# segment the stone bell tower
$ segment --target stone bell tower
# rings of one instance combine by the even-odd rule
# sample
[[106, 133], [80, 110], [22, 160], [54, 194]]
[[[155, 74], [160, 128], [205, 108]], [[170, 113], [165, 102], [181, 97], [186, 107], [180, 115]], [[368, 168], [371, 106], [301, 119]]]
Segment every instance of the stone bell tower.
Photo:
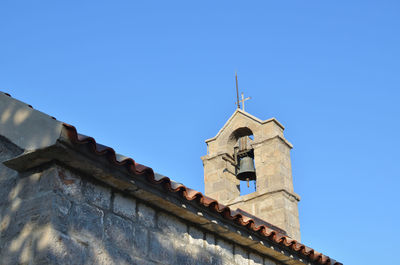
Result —
[[[234, 209], [241, 209], [286, 231], [289, 236], [300, 241], [300, 230], [297, 204], [301, 198], [294, 192], [292, 178], [290, 157], [291, 143], [285, 139], [283, 133], [284, 127], [274, 118], [263, 121], [238, 108], [214, 138], [206, 140], [207, 148], [207, 154], [201, 158], [204, 166], [205, 194]], [[240, 180], [238, 176], [240, 165], [238, 154], [244, 145], [252, 155], [251, 159], [254, 159], [256, 191], [246, 195], [240, 195]]]

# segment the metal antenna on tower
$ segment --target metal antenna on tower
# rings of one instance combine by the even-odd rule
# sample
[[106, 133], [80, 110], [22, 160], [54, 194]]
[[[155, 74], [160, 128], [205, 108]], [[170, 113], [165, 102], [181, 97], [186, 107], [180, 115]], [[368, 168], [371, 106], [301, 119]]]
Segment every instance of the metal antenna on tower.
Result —
[[237, 72], [235, 72], [236, 85], [237, 99], [236, 103], [234, 104], [236, 104], [238, 109], [240, 109], [240, 103], [242, 103], [242, 110], [245, 111], [245, 101], [251, 99], [251, 97], [244, 98], [244, 94], [242, 92], [241, 94], [241, 98], [242, 98], [240, 101], [239, 96], [238, 83]]
[[236, 85], [237, 99], [237, 103], [236, 101], [237, 107], [239, 110], [240, 108], [239, 93], [238, 88], [238, 83], [237, 72], [235, 72]]

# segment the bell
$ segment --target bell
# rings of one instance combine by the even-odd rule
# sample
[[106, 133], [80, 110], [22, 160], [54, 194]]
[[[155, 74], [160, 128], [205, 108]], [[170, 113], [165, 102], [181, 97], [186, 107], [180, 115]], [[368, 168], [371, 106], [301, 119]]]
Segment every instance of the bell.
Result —
[[236, 177], [240, 180], [247, 180], [247, 181], [251, 180], [255, 180], [256, 178], [254, 163], [253, 159], [249, 156], [244, 156], [246, 157], [241, 158], [238, 172]]

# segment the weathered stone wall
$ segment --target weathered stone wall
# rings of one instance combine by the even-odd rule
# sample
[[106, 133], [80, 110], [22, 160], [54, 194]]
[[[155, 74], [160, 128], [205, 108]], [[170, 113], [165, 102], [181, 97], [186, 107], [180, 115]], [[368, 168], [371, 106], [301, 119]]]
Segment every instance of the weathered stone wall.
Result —
[[[235, 264], [239, 265], [280, 264], [269, 258], [250, 251], [212, 233], [202, 229], [171, 214], [116, 190], [111, 189], [94, 180], [89, 176], [83, 176], [56, 164], [50, 164], [45, 167], [21, 175], [0, 165], [0, 190], [2, 199], [0, 205], [0, 265], [15, 264], [154, 264]], [[11, 146], [6, 147], [3, 143], [1, 155], [2, 162], [21, 151]]]
[[235, 173], [235, 169], [234, 165], [230, 162], [228, 162], [232, 160], [226, 154], [216, 155], [207, 159], [203, 160], [204, 170], [204, 180], [206, 195], [222, 203], [228, 202], [240, 196], [240, 181], [236, 178]]

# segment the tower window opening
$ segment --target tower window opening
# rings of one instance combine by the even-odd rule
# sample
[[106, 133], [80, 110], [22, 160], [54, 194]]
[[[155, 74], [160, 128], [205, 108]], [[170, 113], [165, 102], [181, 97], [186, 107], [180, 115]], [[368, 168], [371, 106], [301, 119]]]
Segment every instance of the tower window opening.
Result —
[[254, 151], [251, 145], [252, 139], [251, 135], [247, 135], [238, 137], [237, 142], [234, 148], [234, 154], [237, 165], [236, 168], [236, 177], [240, 182], [239, 188], [240, 192], [240, 195], [245, 195], [256, 191], [256, 175], [254, 163]]

